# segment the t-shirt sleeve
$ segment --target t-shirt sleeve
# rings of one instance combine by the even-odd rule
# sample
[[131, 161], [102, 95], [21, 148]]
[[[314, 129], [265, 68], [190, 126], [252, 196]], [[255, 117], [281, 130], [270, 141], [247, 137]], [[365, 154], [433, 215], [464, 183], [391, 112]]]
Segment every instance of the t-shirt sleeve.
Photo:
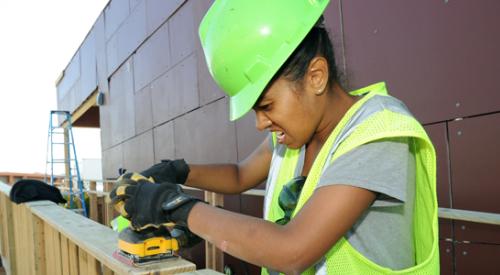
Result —
[[414, 172], [415, 168], [414, 157], [410, 150], [409, 143], [411, 139], [404, 137], [398, 137], [396, 138], [388, 138], [382, 139], [360, 146], [341, 156], [328, 167], [326, 169], [322, 175], [316, 189], [326, 186], [338, 184], [354, 186], [367, 189], [377, 193], [376, 204], [383, 205], [399, 204], [406, 201], [408, 195], [408, 191], [409, 182], [414, 182]]

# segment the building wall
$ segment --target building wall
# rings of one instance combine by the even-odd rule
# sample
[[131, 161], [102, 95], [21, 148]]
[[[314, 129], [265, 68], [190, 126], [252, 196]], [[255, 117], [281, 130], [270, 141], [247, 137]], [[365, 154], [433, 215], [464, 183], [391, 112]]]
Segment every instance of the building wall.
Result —
[[[338, 66], [345, 73], [346, 86], [353, 89], [378, 81], [386, 81], [391, 94], [403, 100], [424, 125], [435, 145], [438, 156], [438, 189], [440, 206], [500, 213], [500, 204], [496, 203], [500, 190], [498, 182], [500, 159], [500, 91], [495, 84], [500, 68], [500, 19], [497, 15], [500, 8], [500, 2], [485, 0], [472, 1], [458, 0], [433, 1], [429, 0], [393, 1], [332, 0], [325, 14], [327, 24], [335, 44]], [[213, 1], [181, 0], [113, 0], [107, 6], [70, 62], [58, 87], [58, 108], [74, 110], [97, 88], [106, 95], [100, 110], [104, 178], [118, 177], [118, 168], [141, 170], [163, 159], [183, 157], [190, 163], [236, 162], [245, 158], [266, 135], [255, 130], [253, 113], [235, 122], [229, 122], [227, 100], [208, 74], [197, 33], [199, 22]], [[494, 260], [500, 256], [499, 227], [442, 220], [440, 226], [442, 274], [466, 273], [473, 268], [480, 273], [494, 273], [499, 270]], [[225, 196], [225, 208], [261, 217], [263, 198], [254, 196]], [[257, 273], [256, 268], [226, 256], [226, 263], [239, 273]], [[187, 253], [203, 267], [203, 247], [199, 246]]]

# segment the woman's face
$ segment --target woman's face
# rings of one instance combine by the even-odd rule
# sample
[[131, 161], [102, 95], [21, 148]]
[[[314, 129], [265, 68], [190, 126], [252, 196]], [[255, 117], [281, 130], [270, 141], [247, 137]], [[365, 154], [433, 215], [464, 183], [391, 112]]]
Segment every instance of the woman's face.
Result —
[[268, 130], [276, 133], [278, 143], [283, 144], [290, 148], [299, 148], [308, 143], [315, 132], [320, 120], [320, 112], [314, 105], [318, 103], [316, 97], [301, 84], [288, 80], [284, 77], [280, 77], [269, 86], [262, 98], [254, 107], [256, 114], [256, 127], [259, 131]]

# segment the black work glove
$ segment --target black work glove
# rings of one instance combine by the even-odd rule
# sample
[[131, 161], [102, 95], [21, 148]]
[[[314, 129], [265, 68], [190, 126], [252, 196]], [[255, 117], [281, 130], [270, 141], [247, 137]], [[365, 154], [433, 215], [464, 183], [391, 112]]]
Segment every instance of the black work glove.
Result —
[[176, 160], [163, 160], [159, 163], [141, 172], [141, 174], [148, 178], [152, 177], [154, 181], [163, 183], [164, 182], [183, 184], [186, 182], [188, 175], [190, 171], [189, 167], [186, 162], [182, 159], [178, 159]]
[[[131, 225], [133, 229], [138, 231], [150, 227], [158, 227], [169, 222], [172, 222], [179, 225], [187, 227], [187, 218], [192, 208], [199, 200], [184, 193], [179, 185], [170, 183], [152, 184], [147, 180], [141, 179], [134, 183], [130, 183], [118, 186], [109, 194], [112, 202], [120, 213], [123, 216], [131, 221]], [[122, 207], [116, 207], [119, 203], [123, 203]]]
[[198, 236], [191, 232], [187, 227], [179, 225], [175, 225], [171, 231], [170, 232], [171, 236], [177, 240], [179, 244], [179, 246], [185, 248], [189, 248], [194, 246], [202, 241], [202, 239]]

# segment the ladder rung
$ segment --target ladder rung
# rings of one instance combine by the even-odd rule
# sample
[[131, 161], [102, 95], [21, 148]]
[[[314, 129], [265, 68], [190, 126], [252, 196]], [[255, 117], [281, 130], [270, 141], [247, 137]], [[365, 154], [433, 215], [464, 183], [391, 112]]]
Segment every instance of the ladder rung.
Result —
[[73, 144], [71, 142], [67, 143], [63, 142], [54, 142], [51, 144], [61, 145], [65, 144], [65, 145], [69, 144]]

